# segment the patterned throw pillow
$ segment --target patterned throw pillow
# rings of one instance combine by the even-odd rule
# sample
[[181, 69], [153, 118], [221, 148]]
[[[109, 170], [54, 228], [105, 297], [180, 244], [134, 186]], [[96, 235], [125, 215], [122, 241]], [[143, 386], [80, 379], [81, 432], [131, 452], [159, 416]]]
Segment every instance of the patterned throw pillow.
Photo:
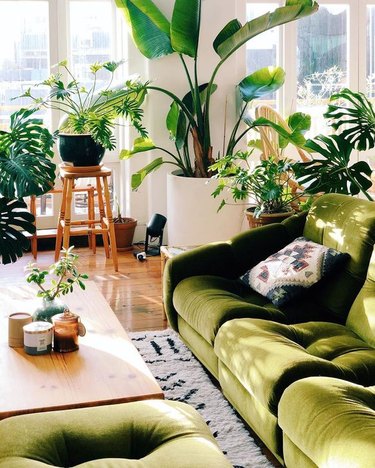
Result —
[[277, 306], [283, 305], [317, 282], [349, 257], [349, 255], [313, 242], [303, 237], [299, 237], [282, 249], [257, 265], [240, 277], [242, 282], [270, 300]]

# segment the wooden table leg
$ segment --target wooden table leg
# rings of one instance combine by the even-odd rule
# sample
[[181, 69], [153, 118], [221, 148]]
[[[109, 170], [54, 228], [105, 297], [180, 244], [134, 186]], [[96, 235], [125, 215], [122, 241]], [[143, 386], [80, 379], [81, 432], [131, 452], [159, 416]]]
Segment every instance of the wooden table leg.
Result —
[[65, 218], [66, 195], [67, 189], [67, 184], [63, 178], [62, 181], [63, 185], [61, 205], [59, 215], [57, 227], [56, 239], [55, 246], [55, 261], [57, 261], [59, 257], [62, 243], [63, 233], [63, 225]]
[[67, 187], [66, 192], [66, 198], [65, 217], [63, 223], [63, 246], [66, 251], [69, 247], [70, 237], [71, 215], [72, 194], [73, 190], [74, 180], [73, 178], [67, 178], [66, 183]]

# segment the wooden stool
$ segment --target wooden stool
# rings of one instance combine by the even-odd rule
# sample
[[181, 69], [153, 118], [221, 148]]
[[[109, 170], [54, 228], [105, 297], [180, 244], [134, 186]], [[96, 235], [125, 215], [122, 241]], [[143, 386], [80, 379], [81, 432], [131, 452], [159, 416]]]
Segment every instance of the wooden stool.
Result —
[[[31, 251], [34, 259], [37, 259], [38, 247], [38, 239], [45, 238], [56, 238], [57, 228], [51, 228], [53, 229], [47, 228], [49, 229], [37, 229], [33, 235], [27, 232], [23, 232], [25, 236], [30, 239], [31, 247]], [[87, 193], [88, 207], [89, 217], [91, 217], [90, 213], [94, 213], [94, 195], [95, 189], [93, 186], [89, 185], [85, 187], [73, 188], [73, 192], [78, 193]], [[37, 210], [36, 205], [36, 201], [37, 197], [31, 194], [29, 207], [31, 214], [33, 214], [35, 219], [34, 224], [36, 225]], [[54, 188], [49, 191], [43, 195], [51, 194], [55, 194], [62, 193], [62, 189], [58, 189]], [[95, 250], [95, 243], [93, 246], [92, 236], [88, 235], [89, 243], [89, 247]]]
[[[75, 229], [72, 233], [75, 235], [81, 235], [88, 234], [91, 239], [90, 246], [95, 254], [96, 250], [96, 234], [102, 234], [106, 257], [109, 258], [109, 242], [111, 248], [114, 267], [115, 271], [118, 271], [118, 262], [114, 226], [110, 201], [109, 187], [107, 178], [111, 175], [111, 170], [105, 167], [101, 167], [98, 171], [85, 172], [83, 167], [78, 168], [60, 168], [60, 174], [63, 184], [63, 189], [61, 206], [57, 228], [55, 255], [55, 261], [58, 260], [61, 247], [61, 243], [66, 250], [69, 246], [71, 231], [71, 226], [85, 226], [85, 229]], [[98, 197], [98, 202], [100, 219], [95, 219], [95, 213], [93, 203], [89, 203], [88, 212], [89, 219], [80, 221], [71, 221], [71, 206], [75, 180], [81, 178], [96, 178], [96, 190]]]

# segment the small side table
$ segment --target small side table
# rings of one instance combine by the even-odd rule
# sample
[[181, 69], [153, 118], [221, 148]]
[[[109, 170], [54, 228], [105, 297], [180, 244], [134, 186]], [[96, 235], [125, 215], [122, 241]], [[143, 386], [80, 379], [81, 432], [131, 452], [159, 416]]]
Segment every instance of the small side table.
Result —
[[[55, 252], [55, 261], [59, 258], [61, 243], [66, 250], [69, 246], [72, 225], [73, 226], [82, 226], [82, 229], [73, 230], [74, 235], [82, 235], [87, 234], [91, 240], [91, 247], [95, 254], [96, 248], [96, 235], [101, 234], [103, 238], [103, 243], [105, 251], [106, 257], [110, 258], [110, 247], [112, 254], [113, 262], [115, 271], [118, 272], [118, 260], [113, 219], [110, 198], [108, 179], [111, 175], [111, 170], [105, 167], [101, 167], [94, 171], [85, 171], [85, 167], [70, 167], [68, 168], [60, 167], [60, 175], [63, 185], [62, 199], [57, 229]], [[82, 178], [96, 178], [96, 192], [98, 197], [99, 215], [99, 219], [95, 219], [94, 207], [90, 205], [88, 215], [89, 219], [76, 221], [71, 221], [71, 212], [72, 196], [75, 180]]]

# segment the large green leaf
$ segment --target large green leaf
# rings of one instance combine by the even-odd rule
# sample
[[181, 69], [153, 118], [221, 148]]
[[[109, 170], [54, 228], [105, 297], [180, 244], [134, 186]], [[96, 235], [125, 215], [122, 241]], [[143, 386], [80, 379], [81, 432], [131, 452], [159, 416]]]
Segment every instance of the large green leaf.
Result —
[[32, 195], [39, 195], [45, 193], [53, 187], [55, 178], [55, 171], [56, 167], [51, 159], [53, 156], [52, 148], [54, 141], [54, 137], [47, 129], [43, 127], [40, 119], [30, 118], [35, 110], [31, 110], [21, 109], [10, 116], [10, 132], [0, 132], [0, 195], [7, 198], [20, 198]]
[[278, 90], [284, 83], [285, 79], [285, 71], [280, 67], [270, 67], [272, 66], [260, 69], [243, 79], [238, 86], [243, 101], [248, 102]]
[[[239, 29], [233, 28], [234, 32], [223, 41], [217, 42], [216, 51], [222, 60], [225, 60], [250, 39], [258, 35], [263, 32], [273, 28], [273, 27], [287, 23], [315, 13], [318, 9], [318, 3], [307, 0], [295, 0], [287, 2], [286, 6], [278, 8], [275, 11], [267, 13], [246, 23]], [[223, 30], [220, 34], [223, 34]]]
[[342, 135], [336, 135], [326, 136], [320, 135], [314, 140], [308, 140], [306, 147], [320, 155], [320, 157], [314, 158], [311, 162], [301, 163], [296, 163], [293, 167], [299, 182], [306, 187], [310, 193], [316, 193], [320, 192], [331, 193], [339, 193], [356, 195], [360, 192], [366, 193], [373, 183], [370, 178], [372, 170], [366, 162], [362, 161], [350, 165], [350, 155], [354, 147], [348, 143]]
[[175, 0], [174, 8], [171, 23], [171, 40], [172, 48], [177, 52], [181, 54], [185, 54], [191, 57], [196, 58], [199, 40], [200, 17], [201, 11], [201, 0]]
[[173, 53], [170, 38], [170, 23], [151, 0], [115, 0], [117, 7], [122, 10], [131, 30], [132, 37], [137, 47], [143, 55], [150, 59], [161, 57]]
[[22, 230], [31, 233], [29, 234], [35, 233], [34, 216], [26, 210], [26, 203], [21, 200], [10, 200], [0, 196], [0, 251], [1, 263], [6, 264], [14, 262], [23, 255], [23, 251], [29, 247], [29, 241], [22, 232]]
[[371, 103], [363, 93], [356, 93], [346, 88], [341, 91], [331, 96], [331, 101], [343, 100], [350, 105], [346, 106], [339, 104], [329, 104], [327, 112], [324, 115], [324, 117], [333, 120], [332, 127], [336, 130], [342, 127], [342, 134], [344, 138], [358, 150], [367, 150], [375, 147], [375, 114], [374, 109]]
[[241, 29], [242, 25], [237, 19], [234, 19], [229, 22], [219, 33], [215, 39], [213, 43], [214, 50], [218, 53], [218, 48], [224, 41], [230, 37], [235, 33]]
[[119, 158], [122, 159], [128, 159], [132, 157], [134, 155], [138, 153], [149, 151], [156, 148], [156, 147], [153, 141], [149, 138], [139, 137], [134, 140], [132, 149], [130, 150], [122, 150], [120, 153]]
[[171, 139], [175, 142], [177, 148], [181, 149], [185, 143], [187, 130], [187, 120], [184, 113], [180, 109], [177, 103], [173, 101], [168, 112], [166, 120], [166, 125], [168, 130], [170, 134]]
[[131, 184], [132, 190], [134, 190], [138, 189], [147, 175], [151, 173], [157, 169], [165, 162], [162, 157], [158, 157], [160, 158], [157, 158], [147, 165], [140, 170], [133, 174], [131, 178]]
[[40, 195], [50, 190], [54, 185], [56, 165], [42, 153], [36, 153], [32, 154], [23, 152], [23, 144], [16, 142], [13, 146], [8, 156], [0, 155], [0, 195], [9, 198], [19, 198], [31, 195]]

